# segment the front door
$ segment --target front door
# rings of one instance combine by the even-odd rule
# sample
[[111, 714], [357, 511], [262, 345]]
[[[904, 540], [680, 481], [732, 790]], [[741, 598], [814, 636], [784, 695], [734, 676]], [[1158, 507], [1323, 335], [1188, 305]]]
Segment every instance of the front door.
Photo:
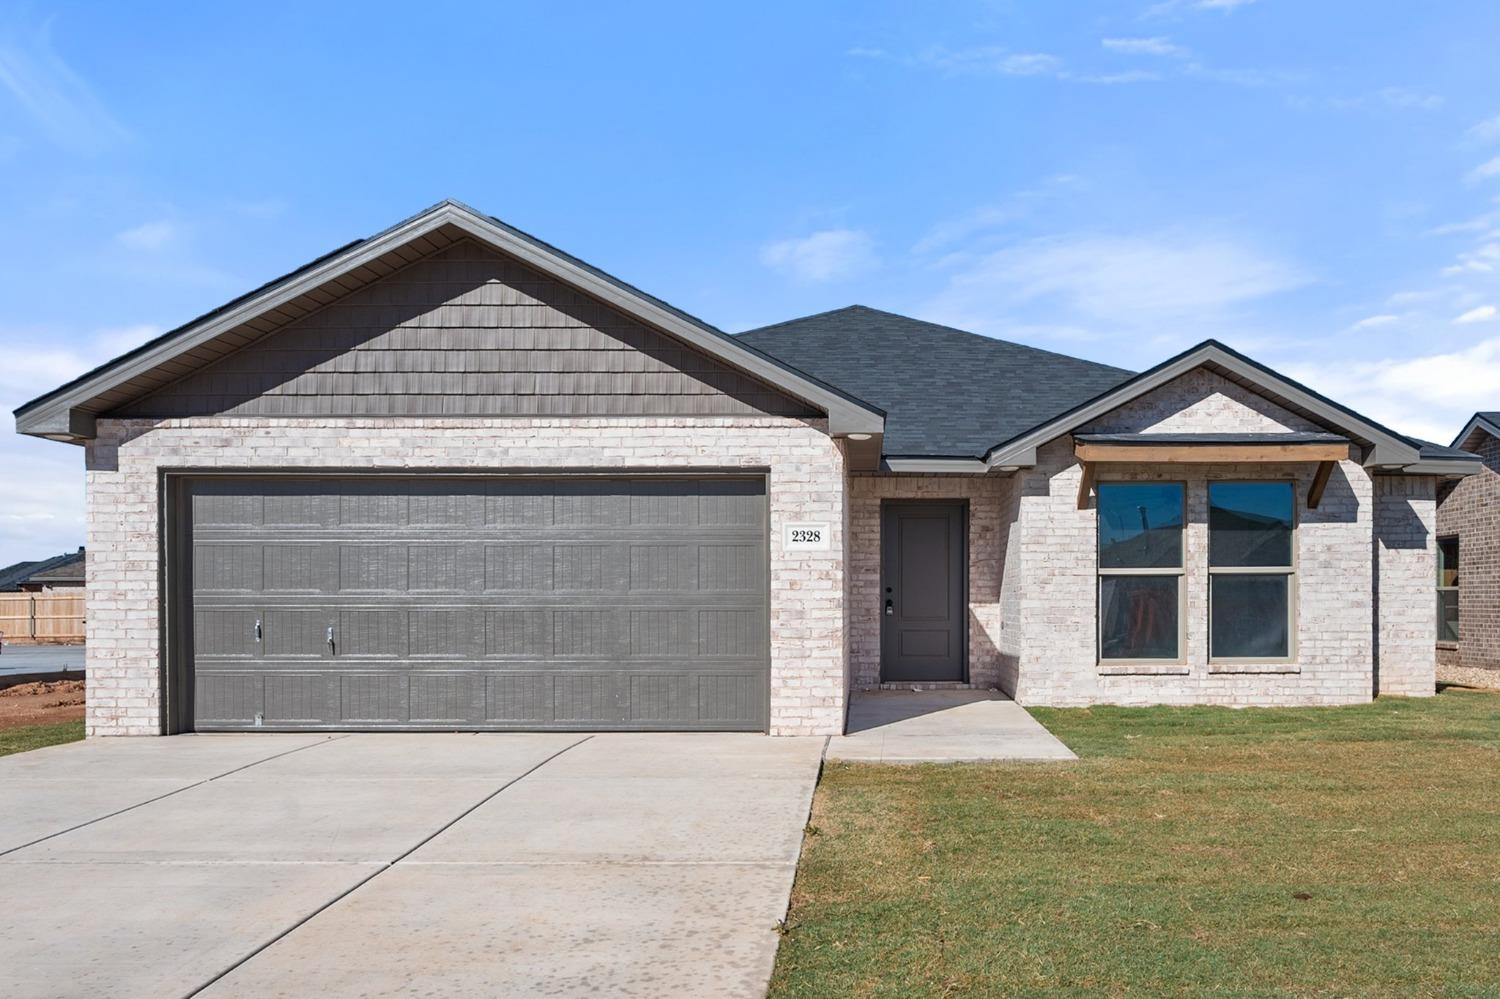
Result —
[[964, 681], [966, 669], [965, 584], [966, 550], [966, 505], [962, 502], [887, 502], [882, 506], [882, 570], [881, 593], [882, 645], [882, 680], [890, 682], [931, 681]]

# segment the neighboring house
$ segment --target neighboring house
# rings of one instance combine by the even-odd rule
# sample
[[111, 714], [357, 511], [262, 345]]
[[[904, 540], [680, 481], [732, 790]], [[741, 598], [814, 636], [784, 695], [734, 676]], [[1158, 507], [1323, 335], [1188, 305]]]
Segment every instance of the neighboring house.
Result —
[[1442, 667], [1500, 671], [1500, 412], [1477, 412], [1454, 441], [1454, 445], [1479, 456], [1483, 465], [1478, 474], [1441, 485], [1438, 496], [1437, 655]]
[[81, 547], [76, 551], [43, 560], [22, 562], [0, 569], [0, 592], [48, 592], [58, 589], [75, 589], [85, 586], [85, 549]]
[[1475, 471], [1478, 458], [1396, 433], [1212, 341], [1138, 374], [856, 306], [731, 337], [499, 221], [448, 201], [371, 238], [349, 245], [28, 403], [16, 412], [20, 432], [84, 445], [88, 471], [90, 731], [99, 735], [260, 728], [744, 729], [803, 735], [841, 732], [850, 691], [889, 683], [996, 685], [1025, 704], [1334, 704], [1433, 691], [1432, 614], [1437, 483]]

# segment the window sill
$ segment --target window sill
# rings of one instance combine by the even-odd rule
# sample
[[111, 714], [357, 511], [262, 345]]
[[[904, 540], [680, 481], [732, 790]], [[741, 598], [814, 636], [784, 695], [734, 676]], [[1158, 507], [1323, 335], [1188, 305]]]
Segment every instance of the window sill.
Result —
[[1100, 676], [1131, 676], [1188, 675], [1192, 672], [1190, 666], [1178, 664], [1167, 664], [1137, 663], [1136, 664], [1098, 665], [1097, 670]]
[[1459, 644], [1458, 642], [1448, 641], [1438, 641], [1436, 644], [1436, 648], [1440, 650], [1457, 651]]
[[1239, 674], [1273, 674], [1294, 675], [1302, 673], [1300, 665], [1289, 663], [1211, 663], [1208, 668], [1209, 675], [1226, 674], [1230, 675]]

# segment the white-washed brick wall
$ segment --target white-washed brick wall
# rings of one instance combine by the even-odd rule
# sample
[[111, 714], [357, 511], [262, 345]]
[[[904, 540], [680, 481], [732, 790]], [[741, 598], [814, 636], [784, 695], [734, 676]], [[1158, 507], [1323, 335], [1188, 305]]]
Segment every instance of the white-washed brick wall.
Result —
[[1375, 477], [1375, 556], [1378, 575], [1379, 632], [1376, 653], [1376, 686], [1378, 693], [1428, 697], [1435, 693], [1436, 650], [1433, 637], [1435, 629], [1436, 529], [1436, 479], [1431, 477], [1379, 475]]
[[[1318, 510], [1306, 510], [1305, 498], [1316, 467], [1310, 464], [1173, 466], [1111, 465], [1098, 468], [1101, 479], [1184, 481], [1188, 520], [1184, 531], [1186, 644], [1182, 664], [1173, 672], [1120, 675], [1102, 672], [1097, 657], [1096, 522], [1094, 504], [1078, 511], [1077, 494], [1081, 473], [1067, 437], [1041, 448], [1036, 468], [1022, 472], [1020, 561], [1025, 583], [1019, 604], [1023, 635], [1016, 697], [1024, 704], [1322, 704], [1368, 701], [1373, 690], [1373, 487], [1370, 476], [1355, 462], [1338, 464]], [[1207, 482], [1227, 478], [1291, 478], [1297, 483], [1297, 650], [1291, 672], [1267, 672], [1272, 667], [1212, 666], [1208, 663]], [[1217, 375], [1200, 369], [1117, 410], [1085, 429], [1095, 432], [1278, 432], [1316, 429], [1305, 421]]]
[[1002, 672], [1001, 637], [1001, 598], [1007, 524], [1002, 519], [1003, 508], [1009, 505], [1014, 480], [992, 476], [954, 476], [854, 474], [849, 480], [850, 636], [851, 681], [854, 689], [872, 689], [880, 683], [881, 608], [881, 505], [884, 500], [968, 500], [968, 608], [969, 678], [972, 685], [989, 688], [1000, 684]]
[[[846, 709], [847, 587], [845, 570], [846, 478], [842, 447], [827, 436], [825, 422], [767, 418], [423, 419], [410, 418], [309, 420], [198, 418], [165, 421], [103, 420], [87, 450], [89, 579], [88, 648], [88, 730], [90, 735], [153, 735], [161, 733], [159, 618], [159, 470], [274, 468], [535, 470], [540, 469], [769, 469], [771, 665], [770, 730], [778, 735], [841, 733]], [[828, 551], [788, 553], [782, 549], [783, 523], [810, 520], [830, 523], [832, 536]]]

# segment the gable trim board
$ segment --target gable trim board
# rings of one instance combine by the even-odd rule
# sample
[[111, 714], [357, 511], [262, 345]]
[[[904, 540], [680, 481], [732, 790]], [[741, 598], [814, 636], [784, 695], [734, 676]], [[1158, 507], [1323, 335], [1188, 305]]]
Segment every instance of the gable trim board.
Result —
[[1477, 412], [1469, 421], [1453, 440], [1451, 447], [1456, 448], [1464, 448], [1478, 430], [1483, 432], [1500, 441], [1500, 424], [1492, 418], [1495, 414], [1484, 412]]
[[[454, 242], [459, 232], [488, 245], [702, 351], [828, 413], [830, 435], [883, 432], [885, 414], [827, 384], [815, 380], [568, 255], [459, 203], [446, 201], [375, 236], [335, 252], [16, 409], [18, 432], [73, 442], [96, 436], [95, 418], [118, 405], [174, 381], [197, 365], [183, 364], [181, 357], [226, 335], [234, 337], [220, 356], [324, 305], [352, 290]], [[270, 325], [252, 334], [237, 328], [270, 319]], [[380, 259], [395, 254], [402, 264]], [[352, 274], [352, 283], [336, 284]]]

